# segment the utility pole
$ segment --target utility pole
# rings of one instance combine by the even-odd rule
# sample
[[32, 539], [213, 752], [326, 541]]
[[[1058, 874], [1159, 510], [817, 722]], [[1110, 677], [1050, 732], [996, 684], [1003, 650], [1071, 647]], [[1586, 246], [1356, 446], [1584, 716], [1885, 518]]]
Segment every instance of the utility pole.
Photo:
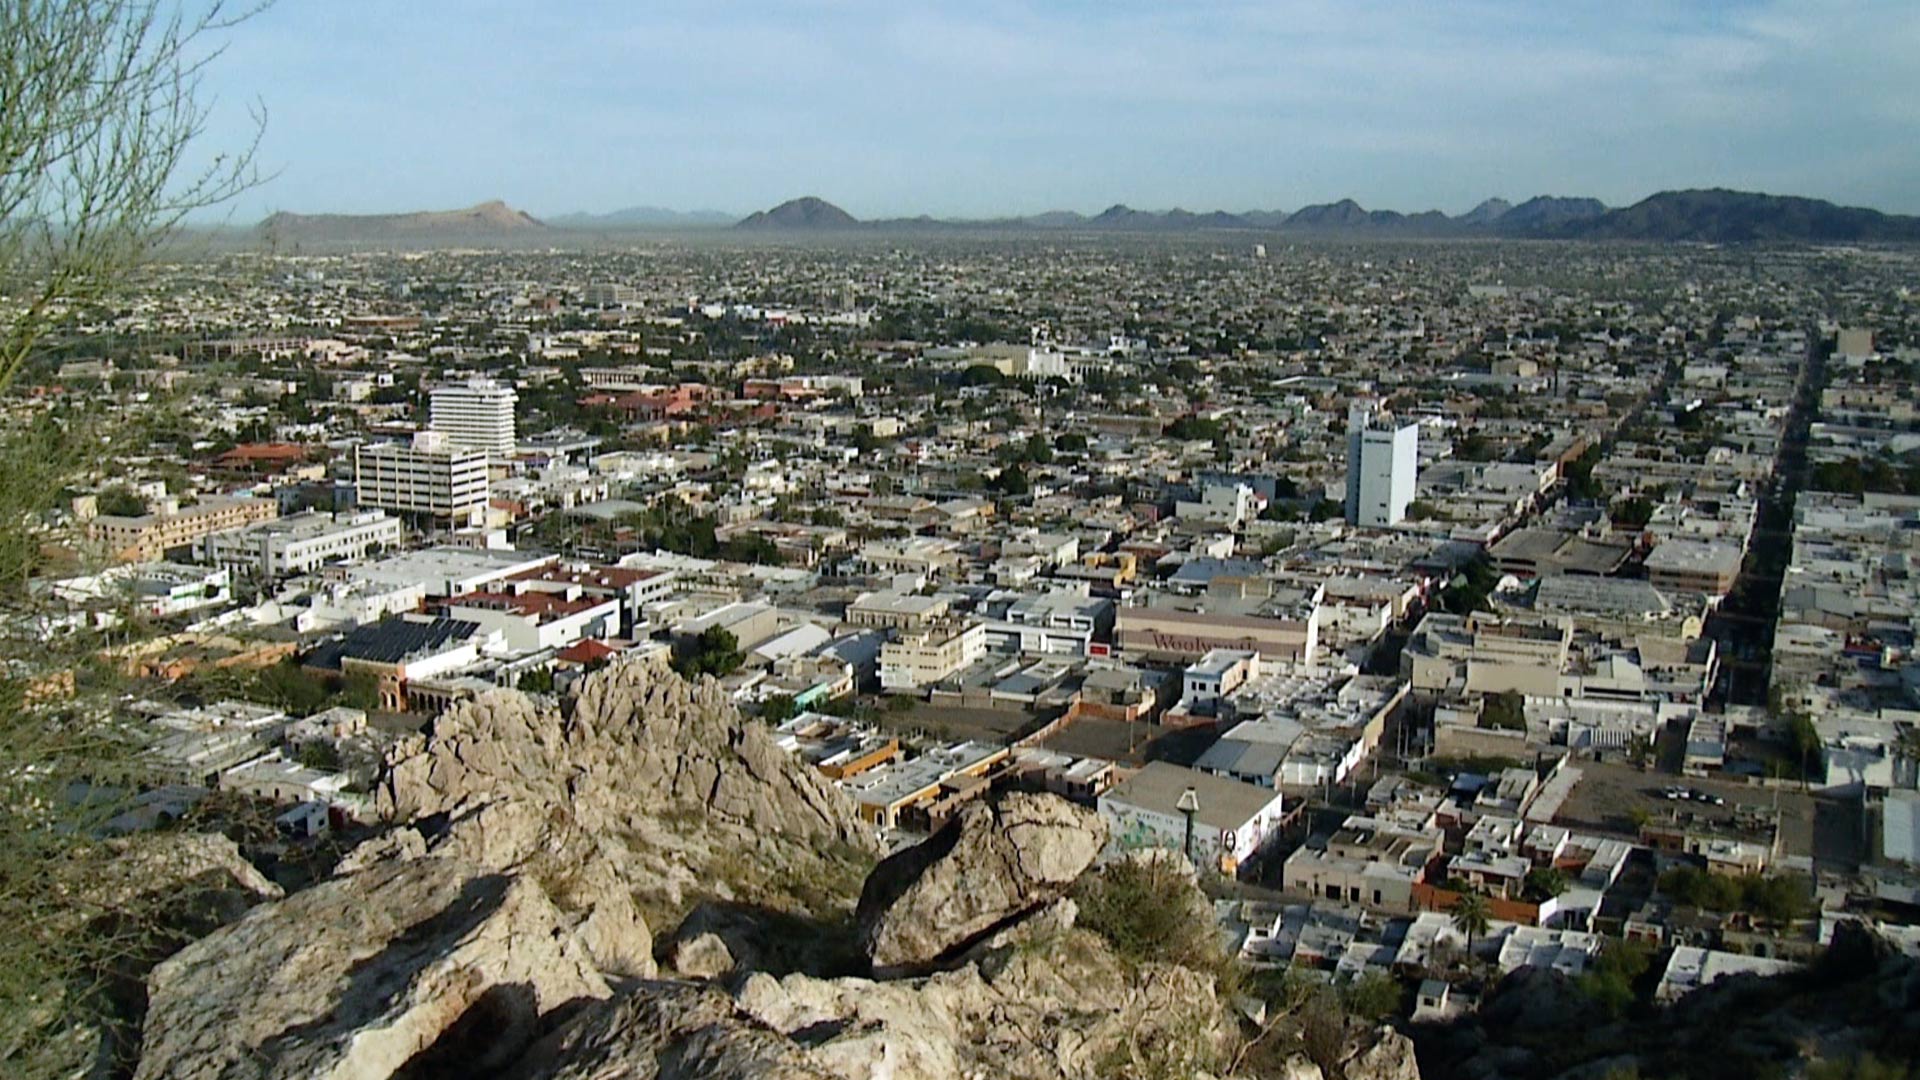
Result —
[[1184, 790], [1175, 807], [1185, 815], [1185, 828], [1184, 851], [1189, 863], [1193, 862], [1194, 819], [1200, 806], [1196, 788], [1189, 786]]

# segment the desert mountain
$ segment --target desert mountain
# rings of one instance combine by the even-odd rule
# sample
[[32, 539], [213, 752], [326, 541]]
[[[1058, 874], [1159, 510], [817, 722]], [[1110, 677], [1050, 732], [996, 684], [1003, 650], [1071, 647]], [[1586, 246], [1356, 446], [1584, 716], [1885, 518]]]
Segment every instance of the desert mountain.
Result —
[[277, 243], [351, 243], [393, 241], [455, 241], [543, 232], [548, 228], [543, 222], [496, 199], [463, 209], [368, 215], [275, 213], [256, 226], [262, 237]]
[[1823, 200], [1716, 189], [1661, 192], [1633, 205], [1567, 225], [1566, 234], [1592, 239], [1732, 243], [1775, 242], [1879, 242], [1920, 240], [1920, 217], [1892, 215], [1869, 209], [1839, 206]]
[[853, 228], [860, 223], [854, 217], [835, 205], [812, 195], [783, 202], [769, 210], [755, 212], [740, 221], [736, 228], [752, 230], [827, 230]]

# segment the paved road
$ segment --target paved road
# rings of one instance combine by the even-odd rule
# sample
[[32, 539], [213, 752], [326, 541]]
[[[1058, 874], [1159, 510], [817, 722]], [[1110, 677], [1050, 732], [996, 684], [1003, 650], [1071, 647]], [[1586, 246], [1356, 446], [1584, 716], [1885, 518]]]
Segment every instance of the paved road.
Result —
[[1762, 705], [1767, 704], [1771, 649], [1778, 612], [1780, 582], [1791, 556], [1794, 499], [1806, 480], [1808, 434], [1826, 381], [1824, 340], [1817, 334], [1809, 334], [1809, 350], [1803, 364], [1772, 473], [1766, 481], [1758, 509], [1754, 535], [1733, 591], [1707, 621], [1703, 632], [1721, 645], [1723, 676], [1709, 702], [1716, 704]]

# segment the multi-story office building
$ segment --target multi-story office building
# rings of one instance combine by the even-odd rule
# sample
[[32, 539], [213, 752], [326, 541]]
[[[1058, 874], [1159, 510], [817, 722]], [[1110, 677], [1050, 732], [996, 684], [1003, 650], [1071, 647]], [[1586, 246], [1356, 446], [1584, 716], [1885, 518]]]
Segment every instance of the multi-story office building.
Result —
[[196, 545], [197, 560], [267, 579], [306, 573], [328, 563], [364, 557], [386, 547], [398, 547], [403, 535], [401, 522], [378, 510], [331, 514], [314, 510], [202, 537]]
[[487, 451], [453, 446], [439, 431], [419, 432], [411, 442], [357, 446], [355, 453], [355, 477], [359, 504], [462, 527], [484, 524], [489, 498]]
[[633, 305], [639, 302], [638, 290], [629, 285], [613, 283], [596, 282], [588, 284], [584, 291], [584, 302], [590, 307], [623, 307]]
[[430, 395], [430, 429], [445, 436], [448, 443], [456, 447], [484, 451], [502, 461], [515, 452], [515, 408], [518, 396], [513, 388], [490, 379], [476, 378], [466, 382], [433, 388]]
[[270, 499], [207, 497], [184, 507], [173, 501], [149, 513], [137, 516], [99, 515], [88, 522], [89, 536], [119, 561], [157, 561], [169, 550], [186, 546], [210, 533], [238, 528], [274, 518], [278, 513], [277, 503]]
[[1349, 523], [1371, 527], [1388, 527], [1403, 520], [1414, 497], [1418, 465], [1418, 425], [1392, 426], [1390, 416], [1378, 412], [1370, 405], [1356, 404], [1349, 412], [1345, 516]]

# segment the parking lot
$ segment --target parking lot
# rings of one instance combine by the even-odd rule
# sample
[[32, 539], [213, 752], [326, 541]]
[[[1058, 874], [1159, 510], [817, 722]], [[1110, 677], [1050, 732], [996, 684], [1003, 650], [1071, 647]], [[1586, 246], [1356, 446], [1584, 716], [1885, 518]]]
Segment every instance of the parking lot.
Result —
[[[1814, 856], [1816, 869], [1823, 872], [1851, 872], [1858, 867], [1862, 844], [1860, 812], [1856, 801], [1815, 796], [1793, 788], [1767, 787], [1732, 779], [1684, 777], [1617, 764], [1581, 762], [1582, 778], [1553, 820], [1570, 828], [1629, 836], [1636, 834], [1635, 810], [1657, 817], [1675, 808], [1731, 816], [1741, 807], [1764, 809], [1777, 807], [1781, 815], [1782, 849], [1786, 856]], [[1662, 792], [1672, 786], [1717, 796], [1723, 803], [1667, 799]]]

